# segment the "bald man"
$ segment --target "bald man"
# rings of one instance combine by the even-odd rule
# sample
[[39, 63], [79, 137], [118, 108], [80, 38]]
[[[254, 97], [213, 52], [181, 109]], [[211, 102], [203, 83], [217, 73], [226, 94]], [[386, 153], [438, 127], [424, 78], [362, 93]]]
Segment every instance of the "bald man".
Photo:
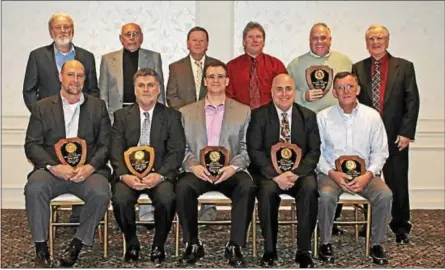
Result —
[[[276, 245], [278, 229], [278, 210], [280, 203], [280, 194], [287, 194], [295, 198], [298, 224], [297, 231], [297, 244], [298, 248], [295, 255], [295, 262], [299, 264], [300, 268], [313, 268], [314, 264], [310, 255], [312, 234], [316, 223], [318, 207], [318, 198], [317, 183], [315, 171], [320, 155], [320, 140], [316, 117], [314, 112], [294, 102], [295, 98], [295, 85], [292, 77], [286, 74], [279, 74], [273, 79], [271, 92], [272, 96], [272, 101], [252, 111], [252, 117], [247, 132], [247, 148], [251, 161], [250, 171], [258, 187], [257, 197], [259, 205], [259, 216], [261, 229], [264, 240], [264, 254], [260, 261], [261, 267], [271, 267], [277, 259]], [[274, 169], [271, 159], [271, 147], [279, 142], [286, 142], [298, 145], [302, 150], [300, 165], [294, 169], [280, 174]]]
[[[153, 51], [141, 48], [143, 41], [143, 34], [140, 26], [135, 23], [129, 23], [122, 26], [119, 38], [123, 46], [120, 50], [106, 54], [102, 58], [100, 66], [99, 85], [101, 90], [100, 97], [106, 102], [111, 122], [113, 122], [113, 113], [117, 110], [135, 103], [136, 98], [134, 88], [133, 77], [137, 70], [141, 68], [153, 68], [160, 77], [160, 93], [158, 97], [158, 102], [165, 104], [164, 82], [162, 68], [162, 62], [160, 53]], [[149, 221], [153, 221], [152, 206], [140, 206], [140, 220]], [[147, 228], [152, 229], [154, 225], [147, 225]]]
[[[85, 80], [85, 68], [78, 60], [68, 60], [62, 67], [59, 76], [61, 87], [59, 94], [40, 100], [33, 106], [25, 140], [25, 150], [26, 156], [35, 167], [29, 175], [25, 189], [26, 211], [36, 249], [35, 267], [40, 268], [48, 267], [52, 265], [47, 245], [50, 211], [49, 206], [50, 200], [65, 193], [73, 194], [85, 202], [80, 215], [80, 223], [72, 240], [60, 259], [60, 265], [64, 267], [74, 266], [83, 245], [92, 246], [95, 228], [104, 216], [111, 196], [108, 180], [110, 176], [110, 169], [106, 164], [109, 158], [109, 138], [111, 127], [105, 102], [98, 98], [82, 92]], [[74, 168], [68, 165], [63, 165], [57, 156], [54, 147], [58, 140], [77, 137], [87, 142], [87, 152], [85, 164]]]

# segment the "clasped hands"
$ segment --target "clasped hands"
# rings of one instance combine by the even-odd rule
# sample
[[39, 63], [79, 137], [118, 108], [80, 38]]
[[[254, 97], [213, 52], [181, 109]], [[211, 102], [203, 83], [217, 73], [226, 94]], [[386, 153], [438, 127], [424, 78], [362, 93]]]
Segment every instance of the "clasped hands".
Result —
[[151, 173], [146, 176], [142, 178], [140, 178], [134, 175], [131, 175], [127, 174], [122, 176], [122, 181], [130, 187], [136, 190], [140, 190], [149, 189], [156, 187], [161, 181], [161, 175], [157, 173]]
[[299, 177], [290, 171], [287, 171], [273, 178], [273, 182], [274, 180], [282, 190], [287, 190], [291, 188], [295, 185], [295, 183], [298, 178]]
[[368, 171], [352, 180], [352, 177], [342, 172], [337, 171], [333, 170], [330, 170], [328, 174], [340, 187], [343, 191], [350, 193], [359, 193], [363, 191], [366, 186], [373, 177], [372, 173]]
[[196, 165], [191, 168], [193, 174], [197, 177], [205, 181], [207, 181], [213, 184], [217, 184], [221, 183], [226, 180], [232, 176], [236, 173], [236, 170], [231, 166], [225, 166], [219, 170], [218, 178], [214, 181], [210, 178], [211, 174], [204, 166], [200, 165]]
[[74, 182], [79, 182], [83, 181], [88, 177], [95, 171], [94, 167], [88, 164], [79, 166], [75, 168], [75, 169], [68, 165], [61, 164], [53, 166], [49, 168], [49, 170], [52, 174], [58, 178]]

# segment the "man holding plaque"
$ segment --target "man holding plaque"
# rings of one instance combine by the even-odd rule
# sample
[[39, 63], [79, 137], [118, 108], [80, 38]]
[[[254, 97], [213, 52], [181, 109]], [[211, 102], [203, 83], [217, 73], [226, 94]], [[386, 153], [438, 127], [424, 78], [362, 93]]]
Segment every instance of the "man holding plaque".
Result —
[[321, 154], [317, 169], [319, 171], [318, 182], [320, 196], [318, 217], [320, 230], [320, 243], [319, 256], [321, 260], [328, 262], [334, 262], [334, 254], [331, 242], [331, 230], [338, 198], [344, 192], [357, 193], [369, 200], [372, 205], [371, 254], [374, 263], [381, 265], [388, 262], [386, 253], [382, 246], [386, 236], [387, 226], [391, 211], [392, 192], [379, 176], [388, 156], [388, 143], [385, 129], [378, 112], [371, 108], [358, 102], [357, 97], [361, 90], [356, 76], [349, 72], [339, 72], [334, 78], [333, 96], [338, 99], [339, 103], [323, 110], [316, 115], [319, 127], [321, 142]]
[[71, 193], [85, 202], [80, 215], [80, 223], [72, 240], [60, 259], [60, 266], [69, 267], [75, 264], [83, 245], [93, 245], [94, 231], [107, 210], [111, 194], [109, 188], [108, 179], [110, 175], [110, 169], [106, 164], [109, 157], [108, 149], [109, 145], [110, 122], [105, 102], [93, 96], [82, 92], [85, 80], [85, 70], [81, 62], [74, 60], [68, 60], [63, 64], [59, 77], [61, 84], [60, 94], [40, 100], [33, 107], [26, 135], [25, 150], [26, 156], [34, 164], [34, 170], [28, 176], [28, 181], [25, 187], [25, 194], [27, 215], [36, 249], [35, 267], [39, 268], [48, 267], [52, 265], [47, 246], [50, 211], [49, 206], [50, 200], [65, 193]]
[[362, 90], [358, 97], [361, 102], [378, 110], [382, 118], [387, 132], [390, 155], [383, 169], [385, 181], [393, 192], [394, 196], [392, 208], [392, 219], [389, 226], [396, 236], [396, 243], [405, 244], [409, 242], [409, 234], [411, 230], [409, 198], [408, 181], [409, 159], [409, 143], [414, 141], [420, 105], [419, 95], [413, 63], [401, 58], [395, 57], [388, 53], [387, 49], [389, 45], [389, 32], [386, 27], [379, 25], [370, 25], [365, 35], [367, 48], [371, 56], [353, 65], [353, 72], [359, 79]]
[[114, 214], [121, 230], [124, 234], [126, 245], [126, 253], [123, 260], [127, 261], [139, 261], [140, 243], [136, 234], [135, 207], [140, 194], [147, 193], [154, 205], [155, 234], [151, 248], [150, 260], [156, 264], [161, 264], [165, 259], [164, 245], [171, 227], [175, 212], [175, 199], [174, 186], [178, 170], [184, 157], [185, 147], [185, 137], [181, 122], [181, 114], [177, 111], [157, 102], [160, 91], [161, 77], [152, 68], [142, 68], [136, 72], [133, 78], [136, 103], [118, 110], [114, 112], [114, 119], [111, 138], [110, 160], [113, 168], [112, 185]]
[[262, 233], [264, 240], [264, 254], [260, 262], [262, 267], [271, 267], [277, 259], [277, 252], [276, 247], [278, 228], [278, 209], [280, 205], [280, 194], [287, 194], [295, 198], [298, 222], [297, 233], [297, 243], [298, 249], [295, 255], [295, 262], [300, 264], [300, 268], [313, 268], [314, 264], [311, 257], [311, 239], [316, 223], [318, 204], [317, 184], [315, 170], [320, 154], [320, 141], [316, 117], [314, 112], [295, 103], [295, 85], [291, 77], [286, 74], [280, 74], [273, 79], [272, 88], [272, 97], [273, 101], [253, 111], [247, 134], [247, 147], [252, 163], [250, 169], [259, 189], [257, 196], [259, 207], [259, 216]]
[[204, 256], [204, 247], [198, 236], [198, 197], [202, 194], [209, 191], [220, 191], [232, 200], [232, 222], [230, 236], [225, 248], [225, 257], [233, 267], [246, 267], [241, 248], [245, 247], [248, 227], [252, 217], [256, 188], [247, 169], [250, 162], [247, 152], [245, 136], [250, 117], [250, 108], [236, 101], [226, 97], [225, 91], [229, 81], [226, 64], [219, 62], [215, 62], [207, 65], [204, 70], [205, 77], [204, 82], [207, 88], [206, 98], [181, 108], [187, 144], [185, 158], [183, 162], [184, 173], [180, 177], [176, 186], [177, 208], [180, 223], [183, 230], [183, 240], [186, 246], [182, 259], [183, 263], [192, 264]]
[[[313, 25], [310, 31], [309, 41], [310, 51], [293, 59], [287, 67], [289, 74], [293, 79], [296, 85], [296, 102], [299, 104], [312, 110], [316, 113], [334, 104], [338, 104], [338, 100], [330, 93], [332, 85], [332, 80], [336, 73], [344, 71], [351, 71], [352, 67], [352, 62], [347, 56], [339, 52], [331, 50], [332, 37], [330, 28], [324, 23], [320, 22]], [[340, 235], [344, 233], [335, 223], [332, 229], [334, 235]], [[336, 220], [341, 214], [342, 205], [338, 205], [335, 218]]]

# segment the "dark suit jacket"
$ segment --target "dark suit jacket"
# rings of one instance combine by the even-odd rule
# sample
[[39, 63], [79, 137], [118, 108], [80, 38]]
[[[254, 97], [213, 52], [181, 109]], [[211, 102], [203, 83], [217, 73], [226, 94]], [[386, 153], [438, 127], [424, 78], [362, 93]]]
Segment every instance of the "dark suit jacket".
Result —
[[[181, 113], [162, 104], [157, 103], [154, 108], [150, 132], [150, 144], [155, 150], [155, 160], [153, 170], [163, 176], [166, 180], [174, 182], [184, 157], [185, 151], [185, 136], [181, 121]], [[138, 145], [140, 134], [140, 111], [138, 103], [122, 108], [114, 112], [114, 120], [112, 128], [111, 145], [110, 153], [111, 153], [110, 161], [114, 171], [112, 181], [117, 181], [119, 177], [125, 174], [131, 174], [127, 168], [124, 159], [124, 152], [129, 148]]]
[[[394, 143], [398, 135], [414, 139], [419, 111], [419, 94], [415, 76], [414, 67], [412, 63], [404, 59], [395, 57], [389, 55], [388, 64], [388, 74], [386, 87], [384, 95], [384, 101], [382, 117], [387, 132], [389, 149], [390, 153], [398, 153], [397, 145]], [[371, 66], [371, 58], [369, 57], [353, 65], [352, 72], [357, 75], [360, 83], [361, 90], [358, 98], [361, 103], [372, 107]]]
[[[195, 81], [191, 64], [190, 57], [188, 54], [186, 57], [180, 60], [169, 65], [169, 76], [166, 93], [168, 105], [173, 108], [178, 109], [188, 104], [192, 103], [196, 101], [196, 90]], [[204, 82], [202, 81], [200, 90], [199, 99], [203, 99], [207, 93], [207, 89], [204, 85]], [[206, 55], [205, 60], [203, 67], [203, 73], [205, 66], [211, 63], [219, 61], [217, 59], [207, 56]]]
[[[31, 112], [31, 106], [33, 105], [39, 100], [59, 93], [61, 86], [55, 56], [54, 47], [54, 43], [37, 49], [30, 53], [26, 69], [23, 87], [23, 95], [26, 106]], [[85, 81], [83, 89], [83, 92], [94, 96], [99, 97], [99, 90], [97, 81], [95, 61], [94, 55], [90, 52], [74, 45], [75, 53], [75, 59], [79, 61], [84, 65], [85, 71]]]
[[[35, 165], [34, 170], [45, 168], [48, 165], [56, 165], [60, 164], [54, 149], [54, 145], [61, 139], [66, 138], [65, 124], [61, 96], [59, 94], [38, 101], [32, 110], [25, 140], [25, 151], [27, 158]], [[87, 155], [85, 164], [89, 164], [93, 166], [99, 174], [103, 175], [108, 179], [110, 175], [110, 169], [106, 164], [109, 158], [109, 146], [111, 125], [106, 106], [104, 101], [88, 94], [84, 94], [85, 98], [84, 103], [80, 106], [80, 110], [78, 132], [78, 136], [86, 141], [87, 145]]]
[[[270, 155], [271, 147], [279, 141], [280, 124], [278, 115], [274, 103], [270, 102], [252, 111], [251, 120], [247, 132], [247, 148], [251, 161], [251, 165], [249, 169], [250, 173], [261, 173], [265, 178], [270, 179], [278, 175], [272, 164]], [[314, 112], [304, 107], [294, 103], [292, 110], [291, 137], [291, 143], [296, 144], [302, 149], [302, 158], [298, 167], [291, 172], [301, 177], [314, 173], [320, 156], [320, 139], [316, 116]]]

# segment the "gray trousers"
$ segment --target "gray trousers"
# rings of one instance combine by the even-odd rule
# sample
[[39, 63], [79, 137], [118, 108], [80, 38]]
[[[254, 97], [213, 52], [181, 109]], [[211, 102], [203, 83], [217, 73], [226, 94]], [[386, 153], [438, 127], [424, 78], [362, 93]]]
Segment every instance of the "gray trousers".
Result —
[[108, 181], [104, 176], [94, 173], [83, 181], [78, 183], [57, 178], [46, 170], [40, 169], [31, 174], [25, 187], [25, 196], [27, 216], [34, 242], [43, 242], [48, 240], [48, 236], [50, 215], [50, 200], [65, 193], [70, 193], [80, 198], [85, 203], [80, 215], [80, 224], [77, 229], [74, 237], [78, 238], [84, 245], [92, 245], [94, 236], [95, 229], [106, 213], [111, 195], [111, 193]]
[[[387, 226], [391, 213], [392, 199], [393, 199], [391, 191], [384, 181], [379, 177], [374, 177], [368, 184], [363, 191], [358, 194], [370, 201], [372, 210], [371, 215], [371, 237], [370, 241], [371, 247], [374, 245], [380, 245], [385, 241], [387, 232]], [[319, 198], [318, 216], [320, 232], [320, 240], [321, 244], [331, 243], [332, 229], [337, 203], [339, 198], [343, 191], [337, 183], [327, 175], [320, 173], [317, 177], [320, 197]]]

